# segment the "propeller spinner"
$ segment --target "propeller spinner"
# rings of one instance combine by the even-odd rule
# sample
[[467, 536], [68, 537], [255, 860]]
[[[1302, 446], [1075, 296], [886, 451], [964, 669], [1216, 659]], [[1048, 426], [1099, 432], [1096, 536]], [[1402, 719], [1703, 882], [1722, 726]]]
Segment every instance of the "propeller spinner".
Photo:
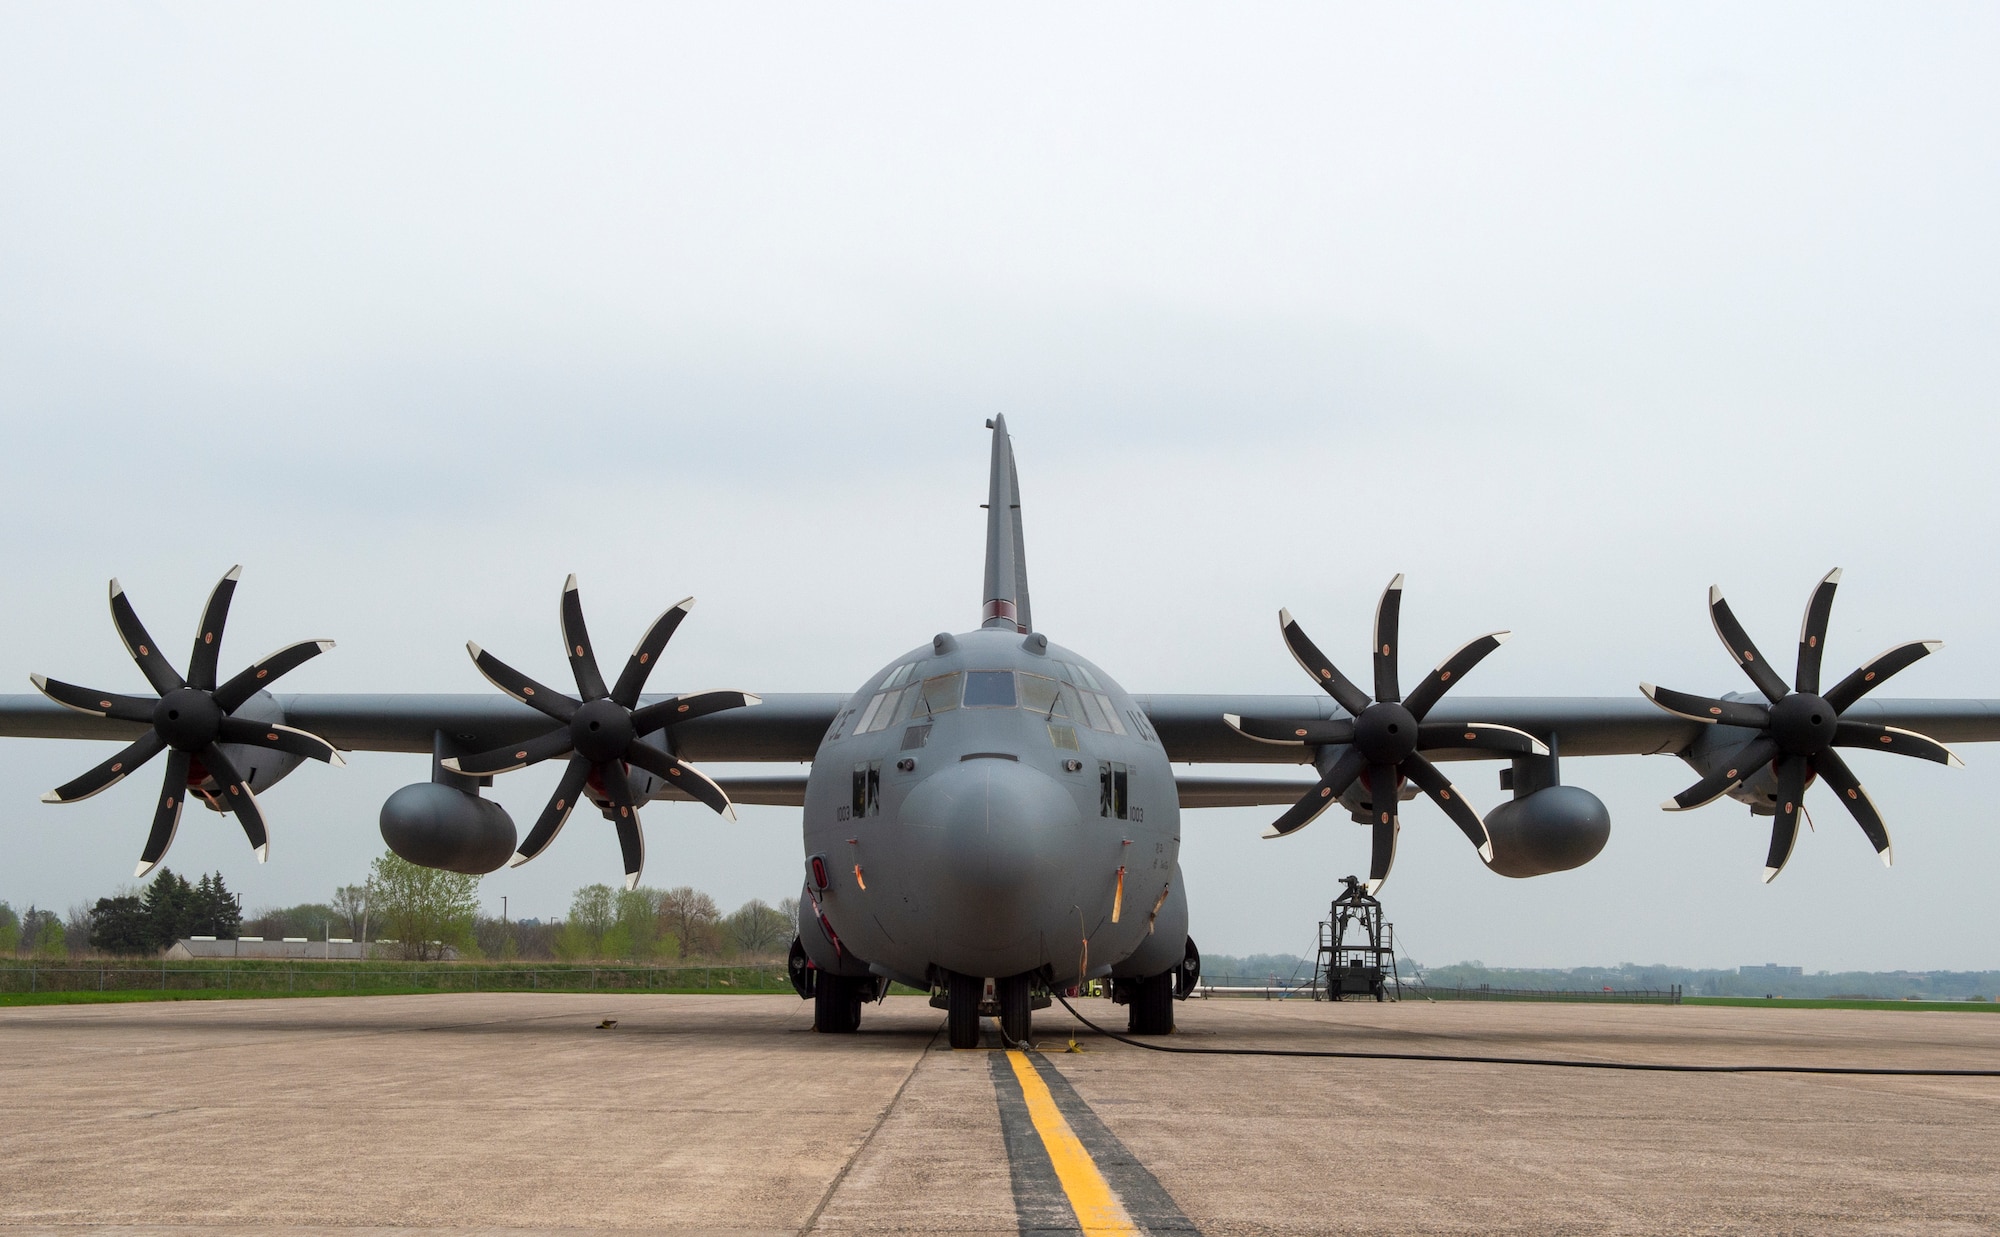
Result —
[[1481, 816], [1422, 751], [1450, 748], [1472, 748], [1503, 753], [1548, 755], [1547, 745], [1523, 731], [1495, 724], [1425, 722], [1428, 713], [1455, 683], [1509, 637], [1508, 631], [1490, 633], [1467, 643], [1434, 669], [1406, 700], [1400, 695], [1398, 673], [1399, 614], [1404, 577], [1399, 573], [1386, 588], [1377, 609], [1373, 650], [1374, 691], [1372, 696], [1343, 675], [1304, 633], [1287, 609], [1280, 612], [1282, 637], [1301, 666], [1352, 717], [1348, 719], [1263, 719], [1225, 715], [1225, 722], [1248, 737], [1266, 742], [1311, 746], [1320, 750], [1321, 781], [1271, 826], [1264, 837], [1283, 837], [1307, 826], [1360, 779], [1370, 795], [1373, 834], [1368, 891], [1377, 891], [1390, 872], [1399, 830], [1397, 787], [1405, 778], [1428, 794], [1490, 862], [1492, 845]]
[[135, 876], [142, 877], [161, 861], [173, 840], [188, 791], [198, 793], [216, 810], [234, 813], [262, 863], [269, 853], [265, 816], [247, 781], [220, 744], [261, 747], [337, 765], [346, 763], [330, 743], [303, 730], [233, 715], [258, 692], [302, 663], [334, 647], [330, 640], [307, 640], [283, 647], [217, 686], [220, 642], [241, 568], [234, 565], [218, 584], [209, 598], [184, 678], [159, 651], [116, 578], [109, 583], [113, 621], [131, 656], [158, 695], [157, 699], [96, 691], [38, 675], [30, 676], [35, 687], [57, 703], [78, 712], [149, 725], [145, 734], [96, 768], [42, 796], [45, 803], [75, 803], [108, 789], [164, 751], [168, 753], [163, 788]]
[[485, 777], [564, 756], [570, 759], [554, 793], [509, 865], [515, 867], [536, 857], [556, 837], [588, 786], [597, 789], [618, 832], [628, 889], [636, 887], [644, 862], [644, 840], [626, 769], [636, 765], [733, 820], [735, 813], [724, 791], [704, 774], [645, 737], [709, 713], [760, 703], [758, 696], [732, 691], [713, 691], [673, 697], [640, 708], [637, 700], [658, 657], [695, 602], [689, 597], [655, 619], [633, 652], [614, 686], [606, 687], [587, 633], [574, 574], [567, 578], [559, 609], [566, 650], [580, 699], [555, 691], [516, 671], [472, 642], [467, 646], [477, 668], [495, 687], [560, 723], [556, 728], [528, 741], [441, 762], [449, 771]]
[[1713, 699], [1642, 683], [1639, 688], [1660, 708], [1689, 720], [1753, 729], [1757, 735], [1728, 758], [1724, 766], [1661, 805], [1667, 811], [1689, 810], [1715, 800], [1769, 764], [1778, 780], [1777, 807], [1763, 879], [1767, 884], [1783, 869], [1795, 844], [1804, 789], [1816, 775], [1825, 778], [1886, 864], [1894, 863], [1891, 842], [1879, 811], [1843, 758], [1833, 748], [1871, 748], [1956, 766], [1963, 764], [1949, 748], [1917, 732], [1846, 719], [1842, 716], [1864, 695], [1892, 675], [1942, 647], [1940, 640], [1914, 641], [1895, 645], [1855, 670], [1824, 694], [1820, 694], [1821, 666], [1831, 605], [1842, 572], [1837, 568], [1822, 578], [1809, 601], [1801, 629], [1796, 673], [1791, 686], [1760, 654], [1716, 587], [1710, 589], [1709, 607], [1714, 627], [1726, 649], [1771, 704]]

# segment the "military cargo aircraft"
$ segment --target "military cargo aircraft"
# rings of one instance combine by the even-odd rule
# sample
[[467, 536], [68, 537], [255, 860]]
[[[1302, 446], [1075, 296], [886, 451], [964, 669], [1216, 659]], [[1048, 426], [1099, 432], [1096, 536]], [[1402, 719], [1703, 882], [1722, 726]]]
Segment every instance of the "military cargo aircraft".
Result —
[[[733, 819], [733, 803], [803, 806], [804, 878], [791, 974], [822, 1032], [849, 1033], [893, 980], [931, 991], [957, 1048], [976, 1045], [984, 1015], [1019, 1042], [1052, 993], [1107, 979], [1135, 1034], [1166, 1034], [1200, 974], [1179, 852], [1181, 811], [1214, 806], [1286, 805], [1265, 836], [1292, 835], [1336, 804], [1371, 830], [1370, 893], [1391, 874], [1404, 799], [1426, 794], [1496, 874], [1520, 878], [1574, 868], [1597, 856], [1609, 838], [1609, 813], [1596, 795], [1560, 780], [1563, 757], [1671, 752], [1701, 776], [1663, 806], [1685, 811], [1727, 795], [1773, 821], [1764, 879], [1775, 878], [1793, 851], [1805, 788], [1824, 779], [1886, 864], [1893, 858], [1885, 822], [1839, 750], [1868, 748], [1956, 765], [1944, 742], [2000, 740], [2000, 700], [1874, 700], [1882, 681], [1940, 647], [1935, 640], [1895, 645], [1822, 692], [1821, 659], [1838, 570], [1819, 581], [1806, 610], [1791, 684], [1770, 665], [1714, 589], [1709, 605], [1717, 635], [1759, 694], [1695, 695], [1642, 683], [1643, 698], [1472, 698], [1448, 694], [1508, 633], [1480, 635], [1403, 691], [1399, 574], [1379, 601], [1364, 687], [1343, 673], [1283, 610], [1279, 635], [1319, 691], [1295, 696], [1132, 694], [1095, 662], [1052, 641], [1032, 622], [1018, 476], [1004, 418], [992, 419], [982, 620], [973, 631], [940, 633], [893, 659], [850, 696], [713, 691], [651, 696], [643, 689], [693, 600], [668, 608], [643, 634], [614, 681], [604, 678], [572, 575], [561, 594], [560, 624], [575, 695], [537, 681], [472, 643], [472, 662], [503, 695], [273, 694], [280, 676], [333, 647], [331, 640], [299, 641], [221, 680], [219, 646], [239, 571], [231, 569], [208, 600], [184, 674], [160, 650], [115, 579], [109, 588], [113, 623], [154, 694], [97, 691], [35, 674], [39, 696], [0, 697], [0, 735], [123, 741], [128, 746], [43, 798], [68, 804], [105, 791], [161, 755], [166, 774], [137, 870], [143, 876], [167, 854], [189, 797], [236, 818], [262, 862], [270, 846], [261, 795], [309, 758], [338, 765], [343, 751], [428, 753], [432, 776], [389, 797], [379, 819], [387, 845], [414, 863], [474, 874], [533, 860], [585, 802], [617, 832], [629, 888], [645, 861], [639, 806], [657, 799], [695, 800]], [[559, 784], [524, 839], [486, 790], [495, 776], [549, 759], [565, 761]], [[1507, 800], [1482, 817], [1443, 770], [1459, 760], [1501, 760]], [[1315, 781], [1175, 774], [1173, 763], [1310, 765]], [[807, 775], [710, 779], [694, 762], [809, 762]]]

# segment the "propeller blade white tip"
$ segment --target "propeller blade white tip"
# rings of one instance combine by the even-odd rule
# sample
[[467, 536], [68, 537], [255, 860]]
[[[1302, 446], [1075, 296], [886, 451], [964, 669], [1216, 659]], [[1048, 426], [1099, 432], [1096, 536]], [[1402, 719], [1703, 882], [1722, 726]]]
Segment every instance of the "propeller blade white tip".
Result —
[[1536, 739], [1533, 742], [1533, 754], [1540, 756], [1547, 756], [1551, 753], [1549, 747], [1542, 740]]
[[1275, 827], [1268, 827], [1260, 836], [1264, 839], [1277, 839], [1287, 835], [1275, 829]]
[[563, 592], [574, 592], [578, 590], [577, 576], [573, 573], [569, 573], [567, 577]]
[[123, 593], [122, 585], [115, 576], [109, 582], [109, 595], [115, 598]]
[[1486, 843], [1482, 844], [1479, 849], [1479, 853], [1483, 861], [1490, 864], [1494, 857], [1494, 850], [1489, 838]]
[[457, 757], [448, 757], [443, 759], [439, 762], [441, 767], [450, 772], [456, 774], [463, 774]]
[[1779, 873], [1781, 869], [1767, 866], [1763, 869], [1762, 883], [1769, 884]]
[[142, 860], [135, 866], [134, 877], [136, 879], [145, 877], [154, 867], [155, 863]]
[[1891, 845], [1878, 852], [1879, 857], [1883, 860], [1885, 867], [1893, 868], [1893, 846]]
[[1948, 759], [1946, 763], [1948, 767], [1965, 767], [1963, 761], [1955, 752], [1948, 748], [1945, 748]]
[[696, 597], [690, 596], [677, 603], [674, 608], [687, 612], [692, 610], [696, 603]]
[[1241, 732], [1241, 719], [1240, 715], [1225, 713], [1222, 717], [1226, 725], [1237, 731]]
[[1279, 614], [1279, 618], [1281, 629], [1294, 624], [1294, 620], [1288, 608], [1281, 608]]
[[336, 647], [336, 642], [329, 639], [324, 639], [316, 642], [321, 653], [329, 652]]
[[1719, 586], [1711, 585], [1709, 592], [1709, 606], [1713, 606], [1722, 600], [1722, 595]]
[[241, 575], [242, 569], [240, 564], [231, 567], [227, 573], [222, 577], [226, 581], [232, 581], [239, 580]]
[[46, 676], [36, 673], [31, 673], [30, 677], [31, 683], [37, 690], [46, 693], [47, 689], [48, 680]]
[[42, 803], [56, 804], [65, 802], [55, 791], [46, 792], [39, 798]]
[[1510, 640], [1513, 633], [1509, 630], [1504, 630], [1490, 633], [1490, 637], [1494, 640], [1496, 644], [1503, 644]]
[[268, 858], [269, 844], [267, 843], [254, 848], [257, 861], [260, 865], [266, 863]]
[[517, 852], [509, 858], [508, 868], [516, 868], [529, 861], [531, 857], [523, 853]]
[[1827, 573], [1822, 582], [1832, 584], [1836, 584], [1840, 582], [1843, 573], [1841, 568], [1836, 567]]
[[483, 649], [476, 642], [468, 641], [466, 645], [467, 650], [470, 656], [476, 661], [483, 651]]
[[1404, 573], [1397, 573], [1388, 586], [1388, 590], [1399, 590], [1403, 588], [1405, 578]]
[[1385, 882], [1386, 878], [1381, 879], [1372, 879], [1364, 883], [1364, 888], [1368, 894], [1373, 895], [1380, 889]]
[[1671, 812], [1683, 810], [1676, 800], [1669, 798], [1660, 804], [1661, 810]]
[[1928, 640], [1922, 642], [1927, 654], [1933, 654], [1940, 650], [1943, 646], [1942, 640]]
[[1657, 685], [1642, 680], [1638, 685], [1640, 691], [1650, 699], [1656, 700]]
[[625, 873], [625, 889], [628, 891], [636, 890], [641, 874], [637, 872]]
[[744, 698], [744, 706], [751, 706], [761, 705], [763, 702], [762, 697], [751, 693], [742, 693]]
[[347, 761], [338, 749], [332, 751], [329, 755], [328, 763], [333, 766], [338, 767], [346, 767]]
[[739, 819], [732, 803], [726, 806], [722, 814], [727, 819], [733, 822]]

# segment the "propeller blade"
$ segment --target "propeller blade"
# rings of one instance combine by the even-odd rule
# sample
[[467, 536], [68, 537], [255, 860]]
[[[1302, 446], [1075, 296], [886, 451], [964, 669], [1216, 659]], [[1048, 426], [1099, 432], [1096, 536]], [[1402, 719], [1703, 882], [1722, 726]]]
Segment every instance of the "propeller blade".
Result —
[[234, 676], [213, 693], [214, 702], [226, 713], [232, 713], [255, 694], [298, 666], [335, 647], [333, 640], [307, 640], [288, 645], [273, 652]]
[[761, 704], [761, 698], [753, 694], [727, 690], [716, 690], [671, 697], [636, 710], [632, 715], [635, 734], [642, 735], [705, 715], [730, 709]]
[[232, 567], [218, 583], [209, 598], [193, 647], [188, 670], [188, 685], [204, 691], [214, 691], [217, 685], [216, 674], [222, 635], [228, 612], [242, 568], [238, 565]]
[[1493, 853], [1490, 837], [1481, 817], [1443, 773], [1433, 764], [1420, 755], [1413, 754], [1405, 759], [1400, 767], [1401, 773], [1426, 793], [1447, 814], [1479, 851], [1483, 860], [1491, 861]]
[[1948, 747], [1920, 733], [1900, 728], [1844, 720], [1837, 723], [1833, 746], [1886, 751], [1895, 754], [1920, 758], [1955, 767], [1963, 767], [1963, 761]]
[[115, 625], [130, 654], [156, 692], [162, 696], [185, 685], [179, 673], [170, 665], [146, 631], [116, 578], [110, 580], [110, 605]]
[[590, 761], [573, 755], [549, 802], [510, 862], [510, 867], [516, 867], [536, 857], [556, 836], [576, 806], [592, 768]]
[[187, 792], [187, 782], [191, 760], [190, 753], [174, 750], [169, 753], [163, 781], [163, 787], [149, 834], [134, 874], [134, 879], [143, 878], [161, 861], [174, 839]]
[[1511, 637], [1510, 631], [1498, 631], [1477, 637], [1457, 650], [1435, 668], [1403, 703], [1420, 722], [1450, 688], [1489, 654]]
[[1642, 682], [1639, 689], [1662, 710], [1687, 719], [1710, 724], [1722, 724], [1764, 729], [1770, 725], [1770, 714], [1767, 708], [1747, 702], [1733, 702], [1685, 693]]
[[1372, 826], [1370, 874], [1364, 888], [1372, 895], [1377, 892], [1385, 882], [1393, 865], [1397, 841], [1400, 831], [1400, 822], [1392, 814], [1390, 819], [1385, 823], [1379, 821]]
[[220, 724], [219, 742], [260, 747], [318, 760], [337, 766], [344, 766], [346, 762], [337, 748], [318, 736], [297, 728], [276, 724], [261, 723], [243, 718], [225, 717]]
[[1262, 837], [1275, 838], [1288, 835], [1308, 825], [1350, 787], [1366, 766], [1366, 758], [1353, 748], [1349, 748], [1339, 756], [1317, 784], [1270, 826]]
[[511, 771], [549, 759], [569, 754], [572, 749], [572, 733], [566, 726], [518, 744], [512, 744], [473, 755], [445, 758], [439, 762], [448, 771], [469, 776], [486, 777]]
[[1386, 588], [1379, 603], [1375, 622], [1373, 651], [1375, 700], [1387, 702], [1400, 700], [1397, 669], [1398, 660], [1396, 650], [1399, 643], [1399, 619], [1404, 577], [1399, 572]]
[[568, 659], [582, 700], [605, 699], [609, 694], [595, 658], [585, 624], [575, 574], [567, 577], [560, 605], [560, 615]]
[[106, 692], [99, 692], [35, 674], [29, 677], [36, 688], [59, 705], [87, 714], [113, 718], [117, 720], [150, 724], [158, 701]]
[[220, 747], [212, 742], [201, 751], [200, 757], [209, 774], [220, 785], [226, 806], [237, 818], [255, 852], [259, 863], [265, 862], [268, 856], [268, 834], [265, 817], [247, 781]]
[[1780, 762], [1778, 770], [1778, 800], [1771, 841], [1763, 876], [1764, 883], [1770, 883], [1784, 867], [1796, 843], [1800, 809], [1807, 776], [1807, 761], [1801, 757], [1789, 757]]
[[1861, 698], [1891, 676], [1942, 647], [1942, 641], [1924, 640], [1900, 644], [1884, 651], [1851, 673], [1823, 696], [1838, 713], [1843, 713]]
[[1815, 770], [1837, 794], [1843, 804], [1854, 818], [1886, 866], [1893, 866], [1893, 849], [1884, 821], [1873, 801], [1845, 761], [1834, 752], [1826, 751], [1815, 757]]
[[1233, 729], [1249, 738], [1268, 743], [1290, 745], [1320, 745], [1350, 743], [1353, 738], [1355, 728], [1351, 721], [1339, 720], [1299, 719], [1295, 720], [1248, 718], [1226, 713], [1222, 719]]
[[1294, 657], [1313, 679], [1350, 714], [1357, 715], [1373, 702], [1370, 697], [1341, 673], [1309, 639], [1288, 611], [1280, 609], [1281, 634]]
[[628, 891], [636, 888], [640, 880], [644, 862], [644, 841], [642, 829], [636, 811], [626, 808], [624, 814], [614, 823], [621, 851], [625, 875], [625, 887]]
[[722, 788], [694, 767], [678, 760], [665, 750], [643, 740], [636, 740], [627, 748], [627, 760], [710, 807], [714, 811], [733, 821], [737, 818], [731, 803]]
[[1398, 772], [1395, 765], [1370, 765], [1367, 769], [1364, 782], [1370, 797], [1370, 807], [1375, 823], [1382, 824], [1394, 819], [1397, 813]]
[[468, 642], [467, 649], [480, 672], [500, 690], [548, 716], [565, 723], [571, 720], [580, 706], [580, 702], [552, 689], [517, 671], [474, 643]]
[[635, 708], [646, 680], [663, 649], [693, 606], [695, 599], [690, 596], [664, 612], [655, 619], [633, 651], [610, 695], [613, 700], [627, 709]]
[[104, 762], [82, 775], [42, 796], [44, 803], [68, 803], [77, 802], [102, 792], [122, 780], [166, 748], [166, 744], [156, 731], [149, 730], [138, 739]]
[[1420, 751], [1451, 749], [1473, 749], [1545, 756], [1551, 753], [1545, 742], [1528, 733], [1512, 727], [1490, 723], [1457, 724], [1437, 722], [1420, 724], [1418, 746]]
[[1795, 687], [1801, 693], [1818, 694], [1825, 640], [1834, 595], [1842, 574], [1838, 567], [1826, 575], [1816, 587], [1809, 601], [1801, 627]]
[[1687, 810], [1704, 805], [1733, 789], [1773, 758], [1778, 752], [1778, 743], [1766, 736], [1758, 736], [1730, 757], [1725, 767], [1699, 781], [1673, 798], [1662, 803], [1663, 810], [1674, 811]]
[[1709, 603], [1711, 616], [1716, 632], [1732, 656], [1763, 694], [1774, 703], [1790, 693], [1790, 689], [1756, 649], [1748, 635], [1731, 611], [1717, 587], [1711, 586]]

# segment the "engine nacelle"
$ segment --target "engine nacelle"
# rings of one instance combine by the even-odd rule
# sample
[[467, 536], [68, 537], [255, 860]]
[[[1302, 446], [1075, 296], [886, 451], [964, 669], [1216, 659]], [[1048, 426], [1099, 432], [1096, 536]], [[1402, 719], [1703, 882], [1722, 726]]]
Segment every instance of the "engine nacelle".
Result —
[[1488, 868], [1503, 876], [1523, 878], [1576, 868], [1596, 857], [1607, 843], [1610, 830], [1609, 810], [1594, 794], [1577, 786], [1551, 785], [1500, 804], [1488, 812], [1484, 818], [1494, 851]]
[[469, 874], [486, 874], [506, 865], [517, 844], [516, 827], [502, 806], [472, 793], [433, 781], [402, 787], [386, 800], [380, 812], [380, 830], [390, 850], [406, 860], [423, 866]]

